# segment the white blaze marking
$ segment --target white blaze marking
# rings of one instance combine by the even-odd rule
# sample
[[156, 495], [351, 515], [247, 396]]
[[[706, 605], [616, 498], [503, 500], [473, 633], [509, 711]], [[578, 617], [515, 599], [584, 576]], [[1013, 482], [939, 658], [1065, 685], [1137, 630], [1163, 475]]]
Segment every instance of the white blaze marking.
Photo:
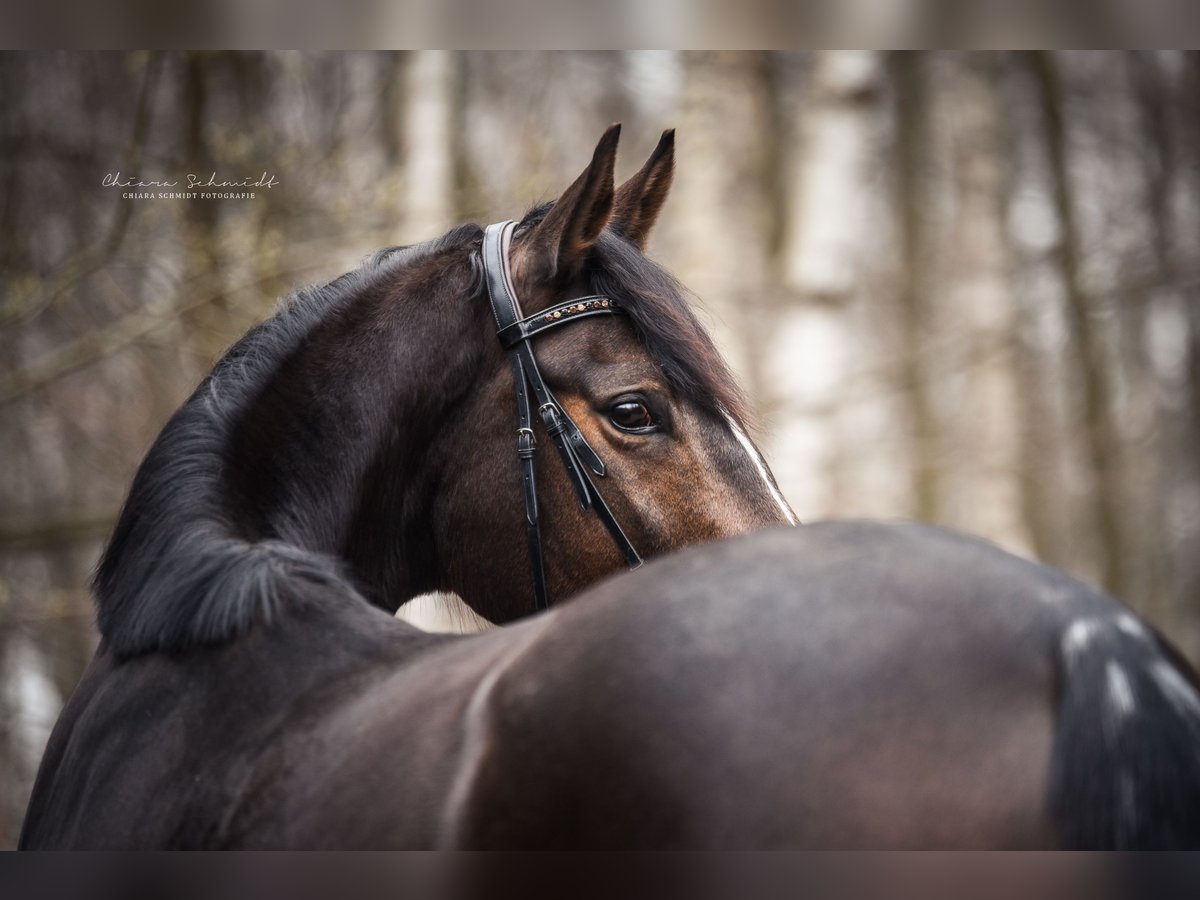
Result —
[[746, 451], [757, 471], [767, 488], [771, 496], [779, 507], [788, 523], [794, 526], [798, 524], [797, 519], [775, 484], [769, 473], [763, 460], [753, 443], [732, 418], [727, 416], [726, 418], [732, 433]]

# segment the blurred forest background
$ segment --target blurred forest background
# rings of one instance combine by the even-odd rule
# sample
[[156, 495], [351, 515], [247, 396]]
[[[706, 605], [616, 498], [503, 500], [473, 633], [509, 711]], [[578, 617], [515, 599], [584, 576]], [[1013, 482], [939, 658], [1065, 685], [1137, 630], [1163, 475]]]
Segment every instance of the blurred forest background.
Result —
[[[582, 169], [604, 125], [624, 122], [620, 178], [633, 173], [666, 127], [678, 127], [678, 180], [650, 251], [686, 282], [759, 411], [763, 449], [801, 520], [833, 516], [914, 517], [969, 530], [1106, 587], [1156, 622], [1195, 661], [1200, 649], [1200, 54], [1134, 52], [422, 53], [206, 53], [6, 54], [0, 57], [0, 847], [12, 845], [46, 735], [96, 643], [87, 580], [137, 464], [158, 430], [221, 352], [295, 286], [336, 276], [379, 246], [427, 239], [462, 221], [518, 217], [533, 201], [552, 197]], [[229, 178], [274, 173], [280, 184], [250, 200], [126, 200], [100, 183], [107, 173], [153, 180], [214, 172]]]

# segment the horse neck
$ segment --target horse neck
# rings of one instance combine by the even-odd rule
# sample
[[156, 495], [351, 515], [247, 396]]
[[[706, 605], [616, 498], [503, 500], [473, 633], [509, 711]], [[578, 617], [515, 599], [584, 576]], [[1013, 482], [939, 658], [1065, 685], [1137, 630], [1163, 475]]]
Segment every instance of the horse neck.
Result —
[[409, 596], [434, 588], [428, 521], [436, 485], [428, 475], [428, 452], [441, 426], [477, 381], [481, 360], [479, 332], [486, 322], [486, 310], [454, 292], [421, 291], [419, 287], [360, 304], [318, 327], [253, 405], [246, 409], [233, 447], [229, 497], [256, 539], [272, 539], [351, 562], [356, 581], [376, 605], [393, 608]]
[[[94, 582], [102, 637], [119, 657], [226, 641], [256, 624], [274, 619], [296, 606], [343, 601], [361, 602], [360, 589], [378, 605], [392, 608], [431, 580], [429, 556], [420, 551], [420, 512], [430, 504], [420, 477], [422, 443], [475, 380], [487, 310], [468, 299], [470, 277], [449, 278], [444, 271], [436, 278], [405, 272], [335, 291], [337, 283], [299, 297], [284, 313], [256, 329], [235, 346], [160, 434], [138, 473]], [[365, 511], [377, 510], [383, 502], [391, 519], [378, 525], [375, 552], [359, 555], [349, 573], [346, 549]]]

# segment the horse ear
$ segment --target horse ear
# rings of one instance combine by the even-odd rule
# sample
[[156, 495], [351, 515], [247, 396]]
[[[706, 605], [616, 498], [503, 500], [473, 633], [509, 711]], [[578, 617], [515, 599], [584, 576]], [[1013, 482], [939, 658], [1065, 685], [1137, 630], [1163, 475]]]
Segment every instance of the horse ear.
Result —
[[533, 254], [536, 271], [545, 277], [557, 280], [566, 280], [578, 273], [592, 247], [608, 222], [613, 209], [615, 160], [621, 125], [616, 123], [607, 129], [596, 146], [591, 163], [561, 196], [544, 218], [530, 233], [527, 253]]
[[608, 227], [644, 251], [650, 233], [665, 201], [673, 180], [675, 131], [670, 129], [663, 133], [657, 146], [643, 167], [616, 191], [613, 207], [613, 214]]

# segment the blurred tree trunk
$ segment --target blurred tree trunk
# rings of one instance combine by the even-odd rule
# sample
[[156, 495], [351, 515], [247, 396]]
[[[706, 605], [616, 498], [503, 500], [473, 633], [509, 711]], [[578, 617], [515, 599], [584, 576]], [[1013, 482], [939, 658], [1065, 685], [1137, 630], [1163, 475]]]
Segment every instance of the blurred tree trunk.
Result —
[[767, 74], [759, 54], [711, 52], [685, 52], [683, 59], [684, 90], [679, 157], [687, 163], [679, 167], [673, 199], [674, 216], [683, 229], [681, 266], [689, 270], [707, 308], [727, 325], [735, 341], [722, 346], [752, 396], [761, 396], [762, 374], [755, 346], [761, 316], [774, 302], [767, 275], [770, 265], [766, 250], [771, 218], [765, 189], [769, 168], [762, 141], [772, 122]]
[[[23, 122], [15, 103], [0, 103], [0, 148], [9, 160], [0, 173], [0, 270], [12, 279], [29, 274], [24, 270], [30, 258], [25, 244], [28, 235], [22, 225], [18, 190], [21, 168], [17, 161], [19, 150], [23, 151], [27, 138], [22, 127]], [[16, 64], [0, 65], [0, 97], [13, 98], [19, 97], [25, 88], [24, 72]], [[0, 304], [0, 322], [9, 317], [9, 305], [13, 299], [6, 297]]]
[[929, 336], [932, 324], [929, 317], [927, 292], [932, 288], [926, 277], [928, 254], [924, 207], [930, 202], [926, 176], [930, 153], [925, 62], [920, 51], [898, 51], [889, 55], [889, 67], [895, 91], [896, 214], [900, 255], [899, 290], [902, 364], [900, 382], [905, 398], [911, 447], [911, 473], [914, 497], [913, 514], [922, 521], [939, 521], [942, 503], [938, 464], [939, 460], [938, 429], [928, 371]]
[[[1021, 521], [1028, 534], [1035, 559], [1054, 565], [1063, 565], [1068, 561], [1055, 510], [1061, 510], [1059, 478], [1054, 477], [1056, 438], [1050, 399], [1046, 387], [1049, 374], [1037, 335], [1038, 327], [1033, 307], [1039, 301], [1031, 289], [1030, 267], [1018, 244], [1015, 226], [1007, 204], [1002, 210], [1001, 233], [1005, 257], [1006, 278], [1011, 290], [1009, 301], [1013, 308], [1011, 339], [1014, 381], [1017, 397], [1012, 425], [1018, 442], [1016, 467]], [[1007, 57], [995, 73], [993, 88], [1000, 99], [999, 116], [1001, 189], [1009, 202], [1021, 187], [1021, 136], [1024, 129], [1011, 94], [1013, 67]]]
[[1172, 112], [1180, 127], [1181, 152], [1176, 164], [1181, 174], [1179, 186], [1190, 200], [1191, 216], [1182, 224], [1177, 246], [1191, 252], [1183, 258], [1188, 271], [1180, 280], [1180, 294], [1186, 331], [1183, 387], [1188, 425], [1181, 440], [1180, 467], [1189, 476], [1173, 499], [1177, 512], [1172, 518], [1180, 522], [1177, 555], [1180, 571], [1175, 602], [1189, 629], [1177, 639], [1191, 638], [1187, 643], [1194, 661], [1200, 660], [1200, 451], [1200, 352], [1200, 259], [1196, 255], [1196, 248], [1200, 248], [1200, 117], [1195, 113], [1200, 107], [1200, 51], [1186, 51], [1180, 77], [1179, 96]]
[[405, 144], [404, 125], [407, 113], [408, 98], [406, 94], [404, 76], [407, 67], [408, 55], [407, 51], [383, 51], [377, 61], [377, 92], [379, 107], [379, 119], [381, 138], [385, 153], [385, 165], [392, 171], [400, 165]]
[[[855, 390], [830, 401], [828, 389], [850, 363], [860, 369], [879, 336], [864, 324], [878, 319], [877, 298], [861, 296], [873, 262], [863, 251], [862, 237], [880, 203], [865, 186], [879, 169], [879, 105], [882, 69], [879, 54], [873, 51], [817, 51], [791, 63], [789, 84], [779, 87], [779, 102], [789, 105], [781, 121], [777, 165], [787, 173], [776, 190], [783, 213], [778, 232], [781, 257], [776, 267], [790, 305], [777, 313], [779, 337], [769, 389], [787, 416], [777, 427], [785, 430], [788, 453], [773, 457], [777, 478], [802, 517], [808, 510], [853, 509], [860, 502], [857, 489], [867, 471], [880, 471], [880, 481], [893, 481], [888, 450], [873, 443], [863, 448], [860, 436], [864, 418], [886, 419], [889, 410]], [[821, 371], [810, 362], [794, 360], [791, 342], [820, 342]], [[881, 509], [890, 500], [875, 498]]]
[[[188, 316], [187, 333], [195, 354], [206, 368], [229, 343], [227, 331], [231, 308], [223, 289], [223, 261], [220, 243], [220, 202], [196, 200], [187, 202], [183, 225], [185, 266], [189, 275], [211, 286], [211, 299]], [[183, 171], [197, 175], [203, 181], [216, 172], [218, 158], [211, 145], [210, 130], [210, 81], [213, 77], [214, 57], [202, 51], [189, 51], [183, 60], [181, 70], [183, 103], [180, 160]], [[162, 397], [159, 402], [166, 414], [171, 412], [173, 397]], [[166, 335], [163, 342], [171, 342], [172, 336]], [[170, 371], [159, 364], [159, 371]]]
[[875, 139], [879, 82], [878, 54], [867, 51], [836, 51], [814, 53], [809, 84], [802, 98], [803, 106], [794, 110], [795, 125], [789, 143], [793, 175], [786, 229], [783, 238], [783, 276], [785, 283], [807, 297], [834, 303], [846, 303], [860, 278], [861, 228], [866, 217], [862, 186], [877, 161]]
[[1053, 203], [1061, 231], [1059, 255], [1074, 375], [1078, 380], [1079, 399], [1082, 410], [1082, 439], [1091, 485], [1086, 506], [1096, 542], [1094, 557], [1098, 564], [1101, 584], [1120, 597], [1126, 589], [1125, 551], [1119, 522], [1122, 494], [1119, 467], [1120, 436], [1112, 419], [1112, 401], [1103, 342], [1097, 317], [1084, 288], [1079, 269], [1080, 251], [1075, 201], [1069, 171], [1063, 88], [1056, 62], [1048, 51], [1029, 51], [1020, 55], [1035, 87], [1042, 118], [1042, 138], [1048, 163]]
[[1008, 546], [1033, 550], [1034, 537], [1021, 514], [1020, 488], [1021, 446], [1017, 360], [1015, 349], [1017, 307], [1008, 273], [1005, 220], [1009, 183], [1003, 102], [998, 90], [1004, 58], [989, 54], [976, 54], [944, 61], [932, 83], [939, 108], [956, 111], [942, 118], [940, 141], [948, 144], [955, 201], [950, 215], [939, 226], [939, 279], [946, 285], [936, 296], [945, 296], [938, 309], [939, 345], [946, 344], [945, 335], [963, 336], [949, 344], [947, 354], [962, 371], [939, 372], [935, 383], [959, 385], [953, 396], [954, 408], [969, 410], [970, 415], [949, 417], [941, 424], [953, 456], [947, 462], [945, 522], [974, 533], [988, 535]]
[[[1187, 288], [1190, 301], [1187, 305], [1189, 329], [1188, 369], [1189, 405], [1197, 439], [1193, 446], [1200, 446], [1200, 285], [1193, 276]], [[1191, 174], [1193, 202], [1200, 202], [1200, 122], [1195, 115], [1196, 108], [1200, 108], [1200, 51], [1189, 51], [1187, 57], [1185, 94], [1188, 100], [1181, 106], [1192, 114], [1189, 121], [1192, 132], [1192, 154], [1188, 170]], [[1200, 245], [1199, 235], [1192, 246]]]
[[405, 132], [410, 136], [406, 146], [405, 171], [406, 194], [404, 240], [416, 242], [436, 236], [453, 225], [454, 193], [451, 181], [455, 157], [451, 128], [454, 118], [452, 106], [458, 95], [455, 85], [456, 67], [449, 51], [424, 51], [413, 51], [408, 65]]
[[[1162, 502], [1197, 474], [1194, 466], [1181, 477], [1174, 460], [1179, 456], [1180, 427], [1172, 413], [1169, 393], [1158, 378], [1154, 349], [1146, 338], [1152, 321], [1159, 316], [1170, 316], [1186, 322], [1186, 292], [1177, 287], [1180, 279], [1172, 245], [1178, 226], [1171, 201], [1176, 179], [1176, 137], [1170, 121], [1171, 93], [1155, 53], [1135, 50], [1124, 59], [1140, 133], [1146, 138], [1136, 156], [1142, 168], [1143, 213], [1151, 257], [1147, 280], [1154, 283], [1143, 295], [1119, 304], [1122, 345], [1135, 368], [1136, 392], [1129, 401], [1153, 415], [1154, 429], [1142, 444], [1149, 452], [1138, 453], [1134, 461], [1137, 469], [1136, 539], [1131, 565], [1136, 567], [1141, 590], [1129, 599], [1139, 601], [1154, 621], [1173, 632], [1179, 629], [1184, 612], [1172, 598], [1179, 588], [1178, 562], [1169, 538], [1172, 527]], [[1188, 447], [1185, 424], [1182, 447]]]

